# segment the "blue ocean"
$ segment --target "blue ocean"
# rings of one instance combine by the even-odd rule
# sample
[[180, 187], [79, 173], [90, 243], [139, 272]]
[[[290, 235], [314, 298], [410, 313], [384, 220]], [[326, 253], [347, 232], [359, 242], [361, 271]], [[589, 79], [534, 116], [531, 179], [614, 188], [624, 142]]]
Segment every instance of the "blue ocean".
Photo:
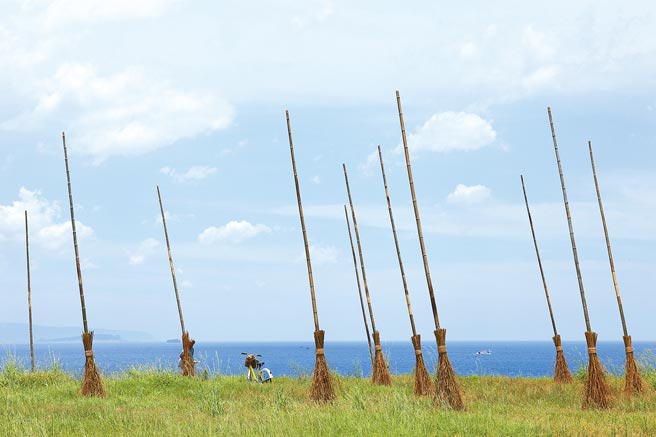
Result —
[[[555, 362], [555, 348], [552, 342], [498, 342], [454, 341], [448, 343], [449, 357], [458, 375], [498, 375], [514, 377], [543, 377], [552, 375]], [[285, 376], [299, 377], [311, 374], [314, 364], [314, 344], [310, 342], [228, 343], [227, 342], [207, 343], [198, 342], [195, 347], [195, 358], [199, 361], [198, 368], [201, 373], [205, 370], [210, 374], [237, 375], [245, 373], [243, 352], [258, 354], [275, 376]], [[176, 369], [181, 346], [175, 343], [127, 343], [97, 342], [94, 346], [96, 361], [104, 373], [119, 373], [133, 368], [148, 367], [162, 369]], [[343, 375], [360, 376], [370, 376], [371, 364], [367, 343], [349, 342], [326, 342], [325, 353], [330, 369]], [[84, 354], [81, 342], [69, 343], [35, 344], [35, 360], [38, 368], [50, 368], [54, 365], [68, 372], [79, 374], [84, 366]], [[411, 342], [383, 342], [383, 349], [393, 374], [408, 374], [413, 370], [415, 362], [414, 353]], [[600, 342], [597, 346], [599, 356], [606, 368], [613, 373], [622, 373], [624, 364], [624, 347], [622, 342]], [[584, 342], [563, 342], [563, 349], [572, 372], [587, 364], [587, 350]], [[9, 359], [16, 360], [25, 367], [29, 367], [30, 358], [28, 345], [0, 345], [0, 366]], [[634, 342], [634, 350], [638, 360], [652, 366], [656, 365], [656, 359], [652, 351], [656, 351], [656, 342]], [[423, 344], [424, 355], [429, 371], [434, 372], [437, 358], [436, 344]]]

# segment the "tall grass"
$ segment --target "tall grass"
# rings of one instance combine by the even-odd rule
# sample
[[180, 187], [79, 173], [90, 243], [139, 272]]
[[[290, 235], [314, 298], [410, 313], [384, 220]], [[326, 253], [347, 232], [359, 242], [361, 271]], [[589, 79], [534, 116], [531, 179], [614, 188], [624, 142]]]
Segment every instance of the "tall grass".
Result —
[[[656, 435], [656, 396], [652, 390], [644, 397], [625, 398], [621, 395], [622, 379], [616, 375], [608, 378], [617, 396], [614, 408], [609, 411], [587, 411], [581, 409], [582, 382], [578, 380], [569, 386], [557, 386], [548, 378], [513, 378], [493, 376], [471, 376], [458, 378], [466, 394], [467, 411], [460, 413], [434, 407], [432, 400], [413, 396], [413, 381], [410, 375], [393, 376], [393, 387], [373, 386], [368, 379], [334, 375], [338, 399], [327, 405], [316, 405], [308, 399], [310, 378], [277, 377], [272, 384], [249, 384], [243, 377], [218, 375], [208, 378], [184, 378], [171, 369], [156, 366], [133, 368], [105, 378], [107, 399], [82, 398], [79, 394], [79, 380], [57, 368], [30, 373], [18, 360], [6, 359], [0, 373], [0, 436], [76, 435], [143, 435], [147, 436], [178, 435], [533, 435]], [[656, 370], [648, 364], [643, 364], [644, 379], [653, 386], [656, 382]]]

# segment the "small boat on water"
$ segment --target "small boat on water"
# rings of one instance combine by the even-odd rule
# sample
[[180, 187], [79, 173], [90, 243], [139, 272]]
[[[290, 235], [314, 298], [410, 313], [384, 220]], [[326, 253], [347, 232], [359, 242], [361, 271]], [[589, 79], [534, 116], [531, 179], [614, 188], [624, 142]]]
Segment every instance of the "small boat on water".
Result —
[[491, 355], [492, 353], [492, 351], [488, 349], [486, 350], [480, 350], [475, 353], [477, 355]]

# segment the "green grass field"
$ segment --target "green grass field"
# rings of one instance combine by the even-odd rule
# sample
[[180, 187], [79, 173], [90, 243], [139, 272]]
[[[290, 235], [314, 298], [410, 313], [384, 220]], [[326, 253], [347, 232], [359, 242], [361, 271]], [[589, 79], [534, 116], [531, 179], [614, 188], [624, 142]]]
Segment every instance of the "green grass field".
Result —
[[[186, 378], [170, 372], [153, 369], [136, 370], [105, 378], [107, 399], [86, 399], [79, 395], [79, 381], [57, 369], [30, 373], [9, 362], [0, 373], [0, 436], [76, 435], [110, 436], [117, 435], [145, 436], [260, 435], [312, 436], [319, 435], [581, 435], [656, 435], [656, 396], [652, 389], [646, 396], [627, 398], [621, 394], [622, 379], [613, 376], [609, 380], [616, 394], [615, 406], [609, 411], [581, 410], [582, 383], [580, 374], [575, 385], [555, 386], [550, 379], [540, 379], [475, 376], [459, 378], [467, 401], [467, 411], [459, 413], [434, 405], [430, 399], [418, 398], [412, 394], [412, 376], [394, 376], [392, 388], [373, 386], [367, 378], [335, 377], [339, 399], [329, 405], [316, 405], [308, 399], [310, 379], [277, 377], [271, 385], [249, 384], [241, 377]], [[656, 373], [649, 371], [646, 378], [652, 388], [656, 382]]]

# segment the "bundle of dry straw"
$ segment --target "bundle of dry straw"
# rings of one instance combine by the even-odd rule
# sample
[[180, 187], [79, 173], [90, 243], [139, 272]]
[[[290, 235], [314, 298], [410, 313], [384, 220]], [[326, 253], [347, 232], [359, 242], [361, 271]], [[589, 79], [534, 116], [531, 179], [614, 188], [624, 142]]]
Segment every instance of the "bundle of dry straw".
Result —
[[587, 407], [610, 408], [612, 397], [604, 375], [604, 370], [599, 360], [596, 349], [597, 334], [592, 331], [579, 262], [571, 216], [564, 178], [556, 137], [551, 109], [547, 108], [552, 137], [559, 174], [570, 237], [571, 244], [584, 316], [587, 330], [585, 334], [588, 349], [589, 361], [584, 393], [583, 406]]
[[628, 330], [615, 269], [610, 240], [602, 202], [591, 143], [591, 141], [588, 141], [590, 159], [597, 196], [605, 237], [611, 273], [617, 301], [623, 332], [623, 339], [625, 346], [626, 361], [625, 364], [625, 393], [629, 395], [641, 393], [645, 391], [645, 386], [644, 386], [635, 360], [631, 337], [628, 333]]
[[62, 137], [66, 170], [72, 231], [79, 290], [84, 331], [82, 335], [83, 344], [85, 352], [85, 371], [81, 389], [82, 395], [104, 397], [105, 394], [101, 378], [96, 365], [92, 348], [93, 338], [93, 331], [89, 331], [88, 327], [85, 300], [82, 277], [78, 244], [77, 239], [76, 225], [70, 175], [65, 135], [62, 131]]
[[159, 204], [165, 237], [170, 268], [179, 317], [181, 327], [183, 351], [180, 357], [182, 362], [180, 367], [184, 376], [195, 376], [195, 363], [194, 358], [190, 351], [195, 341], [190, 338], [185, 326], [178, 287], [172, 255], [171, 246], [169, 238], [165, 212], [163, 206], [162, 198], [159, 186], [157, 186], [157, 191]]
[[402, 281], [406, 302], [407, 309], [410, 321], [412, 333], [411, 341], [413, 346], [416, 360], [415, 373], [414, 394], [421, 396], [428, 395], [434, 393], [434, 387], [427, 371], [422, 352], [420, 336], [416, 330], [405, 271], [401, 255], [399, 242], [394, 219], [384, 166], [384, 163], [381, 149], [379, 144], [378, 152], [389, 215]]
[[370, 319], [373, 331], [374, 349], [374, 359], [372, 371], [372, 381], [374, 384], [390, 386], [392, 384], [389, 369], [384, 357], [380, 340], [380, 334], [376, 327], [367, 279], [361, 242], [358, 227], [356, 215], [352, 199], [347, 171], [345, 164], [343, 164], [343, 169], [347, 191], [349, 201], [359, 254], [360, 264], [366, 297], [368, 305]]
[[438, 312], [427, 257], [414, 185], [407, 139], [399, 91], [397, 89], [396, 97], [407, 171], [415, 218], [424, 268], [434, 321], [436, 329], [434, 332], [438, 348], [438, 365], [436, 385], [436, 402], [441, 404], [446, 402], [450, 407], [456, 410], [463, 410], [465, 406], [459, 386], [458, 386], [454, 372], [447, 354], [446, 345], [446, 329], [442, 329], [440, 325]]
[[555, 383], [571, 383], [573, 380], [564, 355], [560, 336], [557, 331], [555, 320], [545, 276], [537, 243], [532, 217], [529, 206], [523, 175], [520, 176], [525, 203], [536, 254], [544, 289], [552, 326], [554, 334], [553, 339], [556, 350], [556, 362], [554, 376]]
[[315, 353], [316, 357], [310, 394], [311, 399], [318, 402], [327, 402], [335, 399], [335, 392], [325, 356], [324, 347], [324, 338], [325, 332], [320, 330], [312, 270], [309, 246], [305, 224], [295, 158], [289, 112], [285, 111], [292, 164], [298, 207], [303, 237], [312, 306], [315, 329], [314, 333], [315, 347]]

